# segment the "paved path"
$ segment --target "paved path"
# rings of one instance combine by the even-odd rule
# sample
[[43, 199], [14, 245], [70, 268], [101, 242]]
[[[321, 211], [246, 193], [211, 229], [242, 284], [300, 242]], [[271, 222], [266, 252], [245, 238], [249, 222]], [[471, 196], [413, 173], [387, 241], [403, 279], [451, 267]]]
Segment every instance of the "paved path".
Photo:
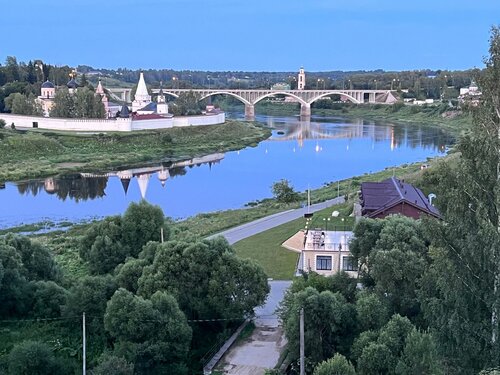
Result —
[[256, 327], [251, 337], [239, 344], [231, 348], [223, 358], [219, 367], [228, 375], [263, 375], [266, 369], [274, 368], [278, 361], [286, 342], [275, 311], [282, 299], [286, 291], [291, 284], [291, 281], [269, 281], [271, 290], [264, 306], [255, 309], [256, 318], [254, 322]]
[[[275, 214], [232, 228], [212, 236], [210, 237], [215, 237], [220, 235], [225, 237], [231, 245], [241, 240], [267, 230], [288, 222], [303, 217], [308, 211], [308, 207], [306, 207]], [[314, 212], [339, 204], [344, 203], [344, 197], [343, 196], [326, 201], [311, 205], [308, 212]]]

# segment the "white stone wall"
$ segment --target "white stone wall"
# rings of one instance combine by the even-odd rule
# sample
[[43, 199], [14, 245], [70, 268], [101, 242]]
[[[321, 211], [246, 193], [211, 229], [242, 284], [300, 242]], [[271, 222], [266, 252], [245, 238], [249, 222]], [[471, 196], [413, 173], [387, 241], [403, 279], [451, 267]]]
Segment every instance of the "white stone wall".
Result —
[[34, 128], [34, 123], [38, 123], [38, 128], [42, 129], [72, 131], [104, 132], [108, 131], [127, 132], [136, 130], [159, 129], [187, 126], [197, 126], [221, 124], [225, 122], [225, 113], [221, 113], [214, 115], [209, 115], [178, 117], [160, 119], [142, 120], [133, 120], [130, 118], [123, 119], [119, 118], [115, 119], [67, 119], [44, 117], [29, 116], [0, 113], [0, 118], [6, 122], [8, 128], [13, 122], [17, 128]]
[[212, 115], [190, 116], [185, 116], [173, 117], [173, 127], [193, 126], [197, 126], [210, 125], [220, 124], [225, 122], [225, 112], [220, 112], [222, 113]]
[[173, 127], [173, 118], [164, 118], [162, 119], [137, 120], [132, 120], [132, 130], [141, 130], [162, 129], [169, 128]]
[[94, 132], [111, 131], [118, 131], [122, 132], [127, 131], [131, 131], [131, 119], [72, 119], [54, 118], [16, 115], [0, 113], [0, 118], [5, 120], [5, 121], [9, 127], [13, 122], [17, 128], [34, 128], [34, 122], [38, 123], [38, 128], [43, 129], [73, 131], [90, 131]]

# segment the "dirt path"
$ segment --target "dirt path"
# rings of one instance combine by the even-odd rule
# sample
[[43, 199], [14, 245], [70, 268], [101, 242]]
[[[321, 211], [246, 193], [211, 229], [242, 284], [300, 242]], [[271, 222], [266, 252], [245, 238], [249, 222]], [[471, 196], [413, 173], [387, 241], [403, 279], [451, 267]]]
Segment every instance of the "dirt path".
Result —
[[266, 369], [274, 368], [278, 361], [286, 342], [275, 311], [283, 297], [285, 292], [292, 282], [288, 281], [270, 281], [271, 291], [263, 307], [256, 309], [255, 329], [251, 336], [246, 340], [232, 347], [222, 359], [218, 368], [222, 370], [229, 375], [263, 375]]

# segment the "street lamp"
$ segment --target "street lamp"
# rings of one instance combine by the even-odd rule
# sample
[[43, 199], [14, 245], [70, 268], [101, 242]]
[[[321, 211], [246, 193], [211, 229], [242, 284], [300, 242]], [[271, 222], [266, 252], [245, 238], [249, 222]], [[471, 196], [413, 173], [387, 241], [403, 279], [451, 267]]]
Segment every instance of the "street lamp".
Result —
[[175, 89], [175, 83], [177, 79], [178, 78], [174, 76], [173, 78], [172, 76], [172, 88]]
[[379, 89], [378, 88], [378, 84], [376, 79], [374, 80], [375, 86], [375, 90]]
[[211, 76], [209, 75], [207, 76], [208, 84], [208, 88], [210, 91], [210, 84]]

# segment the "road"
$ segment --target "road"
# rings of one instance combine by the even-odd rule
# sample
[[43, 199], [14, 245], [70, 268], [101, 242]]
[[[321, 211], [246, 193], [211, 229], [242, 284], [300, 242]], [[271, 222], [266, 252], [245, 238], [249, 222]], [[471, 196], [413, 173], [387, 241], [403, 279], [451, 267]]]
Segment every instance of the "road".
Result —
[[218, 236], [222, 236], [226, 238], [229, 243], [233, 244], [246, 238], [275, 227], [296, 219], [303, 217], [305, 213], [319, 211], [337, 204], [344, 203], [344, 197], [342, 196], [327, 201], [311, 205], [309, 209], [306, 207], [287, 211], [271, 215], [224, 231], [209, 237], [210, 238]]
[[219, 367], [226, 375], [263, 375], [266, 369], [274, 368], [277, 363], [286, 343], [282, 330], [275, 312], [286, 291], [291, 284], [291, 281], [269, 281], [271, 289], [264, 306], [255, 309], [256, 318], [254, 322], [256, 327], [250, 337], [243, 342], [232, 347], [223, 358]]

